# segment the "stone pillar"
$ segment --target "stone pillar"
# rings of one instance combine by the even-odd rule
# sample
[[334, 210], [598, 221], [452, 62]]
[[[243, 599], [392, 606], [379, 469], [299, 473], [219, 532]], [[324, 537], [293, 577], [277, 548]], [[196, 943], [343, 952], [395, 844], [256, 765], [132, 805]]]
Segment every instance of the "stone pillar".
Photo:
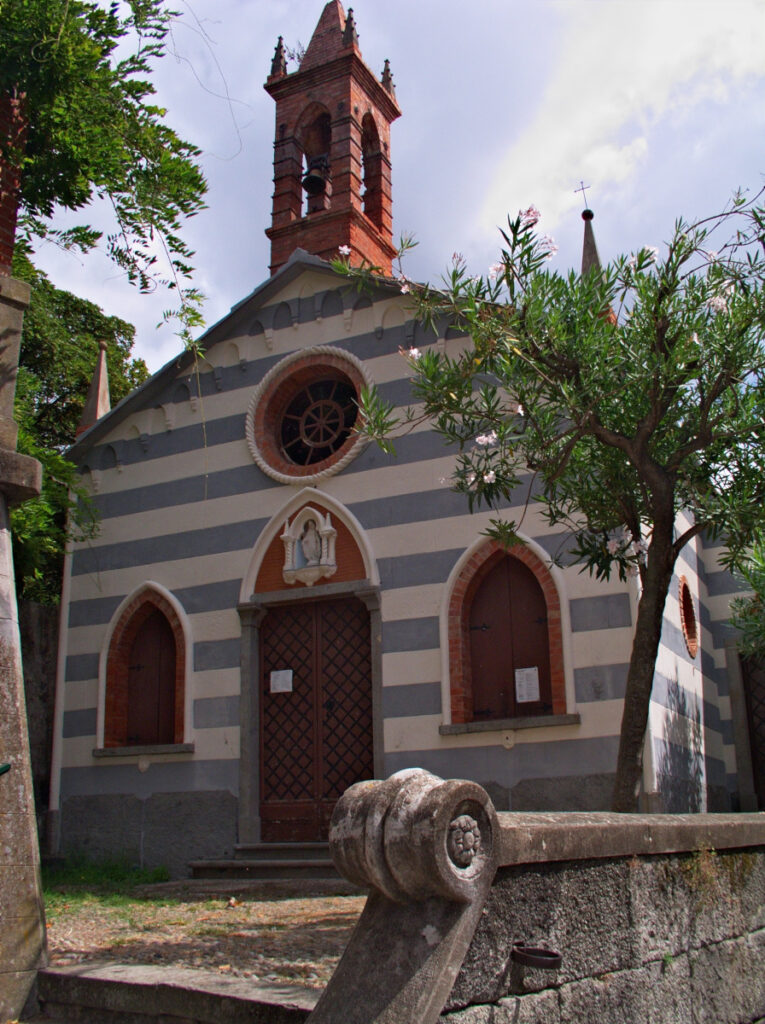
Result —
[[29, 300], [28, 285], [6, 276], [0, 276], [0, 764], [9, 766], [0, 777], [0, 1021], [18, 1018], [33, 991], [37, 970], [45, 959], [45, 927], [40, 876], [40, 867], [20, 647], [20, 641], [8, 512], [10, 505], [39, 494], [41, 478], [40, 463], [15, 451], [17, 429], [12, 415], [23, 312]]

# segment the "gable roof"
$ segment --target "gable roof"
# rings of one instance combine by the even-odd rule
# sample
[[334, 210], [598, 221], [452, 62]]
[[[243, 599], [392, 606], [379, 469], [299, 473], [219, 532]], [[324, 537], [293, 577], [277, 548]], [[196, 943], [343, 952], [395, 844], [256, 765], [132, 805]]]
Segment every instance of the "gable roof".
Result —
[[[336, 286], [346, 280], [336, 273], [327, 261], [298, 248], [278, 271], [253, 290], [250, 294], [232, 306], [229, 312], [207, 330], [198, 340], [200, 348], [207, 352], [219, 342], [229, 337], [232, 324], [241, 319], [245, 308], [254, 311], [267, 305], [288, 285], [306, 272], [320, 273]], [[142, 384], [124, 398], [108, 413], [81, 434], [67, 452], [69, 458], [77, 462], [111, 430], [132, 413], [149, 405], [174, 378], [193, 367], [195, 356], [194, 351], [184, 350], [174, 357]], [[390, 292], [396, 294], [400, 292], [399, 284], [379, 278], [380, 295]]]

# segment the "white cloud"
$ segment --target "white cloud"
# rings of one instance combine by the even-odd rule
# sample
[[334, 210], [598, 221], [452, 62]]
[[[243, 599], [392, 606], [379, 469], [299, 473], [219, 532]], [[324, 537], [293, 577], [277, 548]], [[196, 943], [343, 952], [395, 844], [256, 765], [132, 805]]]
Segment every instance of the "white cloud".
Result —
[[[733, 0], [727, 3], [700, 3], [687, 0], [586, 2], [586, 0], [554, 4], [565, 23], [557, 66], [548, 79], [533, 122], [516, 138], [499, 165], [483, 205], [480, 228], [485, 229], [502, 221], [505, 212], [533, 201], [543, 211], [545, 230], [550, 230], [581, 201], [573, 192], [576, 181], [583, 177], [603, 195], [609, 184], [624, 183], [653, 155], [650, 132], [667, 119], [701, 115], [705, 106], [730, 100], [738, 85], [754, 76], [765, 77], [765, 7], [760, 0]], [[704, 120], [699, 116], [699, 145], [703, 145]], [[742, 131], [748, 130], [742, 111]]]

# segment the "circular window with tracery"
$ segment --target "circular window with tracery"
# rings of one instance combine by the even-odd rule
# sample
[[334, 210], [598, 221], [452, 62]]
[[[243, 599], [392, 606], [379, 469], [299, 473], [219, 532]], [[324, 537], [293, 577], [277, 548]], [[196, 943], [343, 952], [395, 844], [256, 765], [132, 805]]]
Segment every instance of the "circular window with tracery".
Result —
[[254, 460], [266, 474], [280, 482], [293, 482], [296, 478], [308, 483], [340, 471], [357, 455], [363, 441], [355, 432], [360, 392], [369, 382], [360, 361], [350, 354], [325, 346], [293, 354], [280, 361], [264, 378], [251, 399], [247, 416], [247, 440]]
[[695, 658], [698, 651], [698, 628], [693, 599], [686, 578], [682, 575], [679, 582], [679, 600], [681, 627], [687, 648], [691, 658]]

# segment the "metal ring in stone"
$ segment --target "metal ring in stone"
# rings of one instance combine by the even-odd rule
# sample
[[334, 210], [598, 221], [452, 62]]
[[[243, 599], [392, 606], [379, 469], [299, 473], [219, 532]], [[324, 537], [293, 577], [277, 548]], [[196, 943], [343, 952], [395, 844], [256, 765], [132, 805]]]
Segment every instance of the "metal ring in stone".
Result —
[[556, 970], [560, 968], [562, 963], [562, 955], [556, 951], [533, 947], [528, 947], [521, 944], [514, 944], [511, 954], [511, 960], [524, 966], [548, 970]]

